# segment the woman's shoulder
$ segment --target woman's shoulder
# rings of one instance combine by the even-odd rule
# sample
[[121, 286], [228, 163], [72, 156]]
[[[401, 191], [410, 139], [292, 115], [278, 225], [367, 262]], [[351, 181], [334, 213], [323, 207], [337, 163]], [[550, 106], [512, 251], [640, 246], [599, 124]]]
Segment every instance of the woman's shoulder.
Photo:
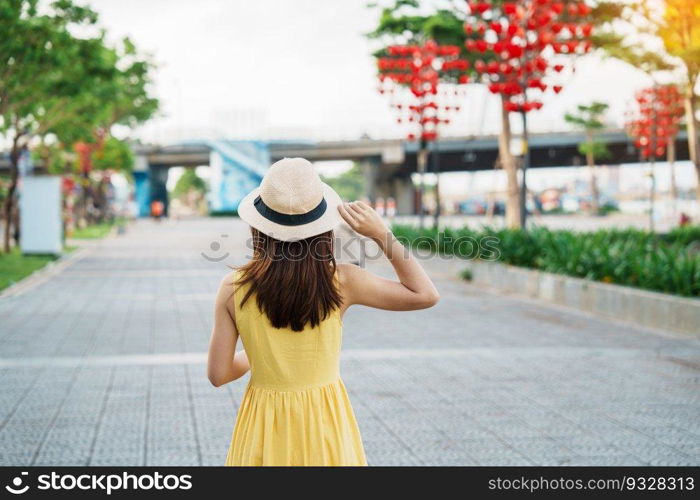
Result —
[[348, 263], [338, 263], [336, 267], [337, 271], [338, 279], [341, 288], [346, 288], [351, 287], [360, 280], [362, 276], [367, 272], [357, 265]]
[[237, 288], [237, 282], [239, 279], [239, 270], [235, 269], [224, 275], [219, 284], [218, 295], [226, 300], [230, 299], [234, 292]]
[[225, 275], [224, 275], [220, 283], [220, 288], [230, 289], [234, 287], [236, 282], [239, 278], [239, 269], [233, 269]]

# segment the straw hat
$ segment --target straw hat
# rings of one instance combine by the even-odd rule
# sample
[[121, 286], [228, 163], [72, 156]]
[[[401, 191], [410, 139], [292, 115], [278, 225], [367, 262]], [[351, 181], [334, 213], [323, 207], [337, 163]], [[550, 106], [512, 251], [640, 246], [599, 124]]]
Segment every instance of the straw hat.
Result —
[[303, 158], [285, 158], [272, 165], [265, 175], [259, 187], [255, 189], [240, 202], [238, 212], [240, 218], [256, 229], [273, 238], [284, 241], [295, 241], [324, 233], [334, 228], [342, 219], [337, 209], [338, 205], [342, 203], [340, 196], [328, 185], [323, 183], [310, 162]]

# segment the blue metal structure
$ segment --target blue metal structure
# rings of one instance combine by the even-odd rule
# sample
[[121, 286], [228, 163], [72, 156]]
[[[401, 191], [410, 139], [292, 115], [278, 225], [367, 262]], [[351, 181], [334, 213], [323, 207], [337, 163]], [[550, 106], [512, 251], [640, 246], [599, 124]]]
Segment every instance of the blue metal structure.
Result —
[[[210, 150], [209, 161], [211, 173], [208, 197], [209, 210], [215, 212], [235, 212], [242, 198], [259, 184], [270, 163], [269, 143], [262, 141], [208, 140], [183, 142], [182, 146], [204, 146]], [[136, 199], [139, 209], [139, 216], [146, 217], [150, 215], [150, 204], [157, 200], [164, 202], [166, 216], [168, 211], [167, 172], [170, 165], [149, 164], [147, 170], [134, 172]]]
[[150, 203], [151, 199], [150, 188], [149, 175], [148, 171], [135, 171], [133, 172], [135, 188], [135, 198], [138, 208], [138, 217], [147, 217], [150, 213]]
[[204, 142], [211, 149], [210, 158], [210, 166], [212, 170], [210, 181], [209, 203], [210, 211], [235, 211], [243, 197], [254, 188], [258, 186], [270, 164], [270, 154], [267, 142], [259, 141], [239, 141], [218, 140]]

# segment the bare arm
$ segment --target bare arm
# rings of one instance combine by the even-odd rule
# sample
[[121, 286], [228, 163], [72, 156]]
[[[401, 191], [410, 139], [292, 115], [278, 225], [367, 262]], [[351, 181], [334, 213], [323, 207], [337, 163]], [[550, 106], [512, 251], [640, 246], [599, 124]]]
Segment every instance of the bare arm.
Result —
[[344, 297], [343, 311], [353, 303], [382, 309], [401, 311], [423, 309], [435, 305], [439, 299], [438, 291], [422, 267], [394, 236], [377, 213], [370, 206], [363, 202], [345, 203], [338, 207], [342, 217], [358, 233], [375, 241], [391, 263], [398, 277], [398, 281], [385, 279], [356, 266], [348, 265], [341, 266], [340, 278], [343, 285]]
[[238, 338], [238, 333], [234, 319], [234, 309], [228, 307], [233, 291], [232, 285], [233, 279], [233, 272], [222, 280], [215, 300], [214, 317], [214, 322], [209, 345], [207, 371], [210, 382], [217, 387], [237, 379], [244, 375], [250, 368], [247, 356], [245, 351], [234, 353]]

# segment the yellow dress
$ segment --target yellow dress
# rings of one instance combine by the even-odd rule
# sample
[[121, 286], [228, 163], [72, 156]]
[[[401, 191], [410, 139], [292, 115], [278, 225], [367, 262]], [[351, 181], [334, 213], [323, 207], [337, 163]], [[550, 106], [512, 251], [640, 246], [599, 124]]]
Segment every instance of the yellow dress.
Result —
[[358, 426], [344, 385], [339, 374], [339, 360], [342, 338], [342, 320], [337, 310], [315, 327], [308, 326], [301, 332], [274, 328], [265, 314], [260, 311], [252, 295], [242, 308], [239, 303], [245, 295], [248, 284], [235, 290], [233, 295], [236, 325], [251, 366], [251, 377], [240, 405], [226, 464], [232, 466], [352, 466], [367, 465]]

